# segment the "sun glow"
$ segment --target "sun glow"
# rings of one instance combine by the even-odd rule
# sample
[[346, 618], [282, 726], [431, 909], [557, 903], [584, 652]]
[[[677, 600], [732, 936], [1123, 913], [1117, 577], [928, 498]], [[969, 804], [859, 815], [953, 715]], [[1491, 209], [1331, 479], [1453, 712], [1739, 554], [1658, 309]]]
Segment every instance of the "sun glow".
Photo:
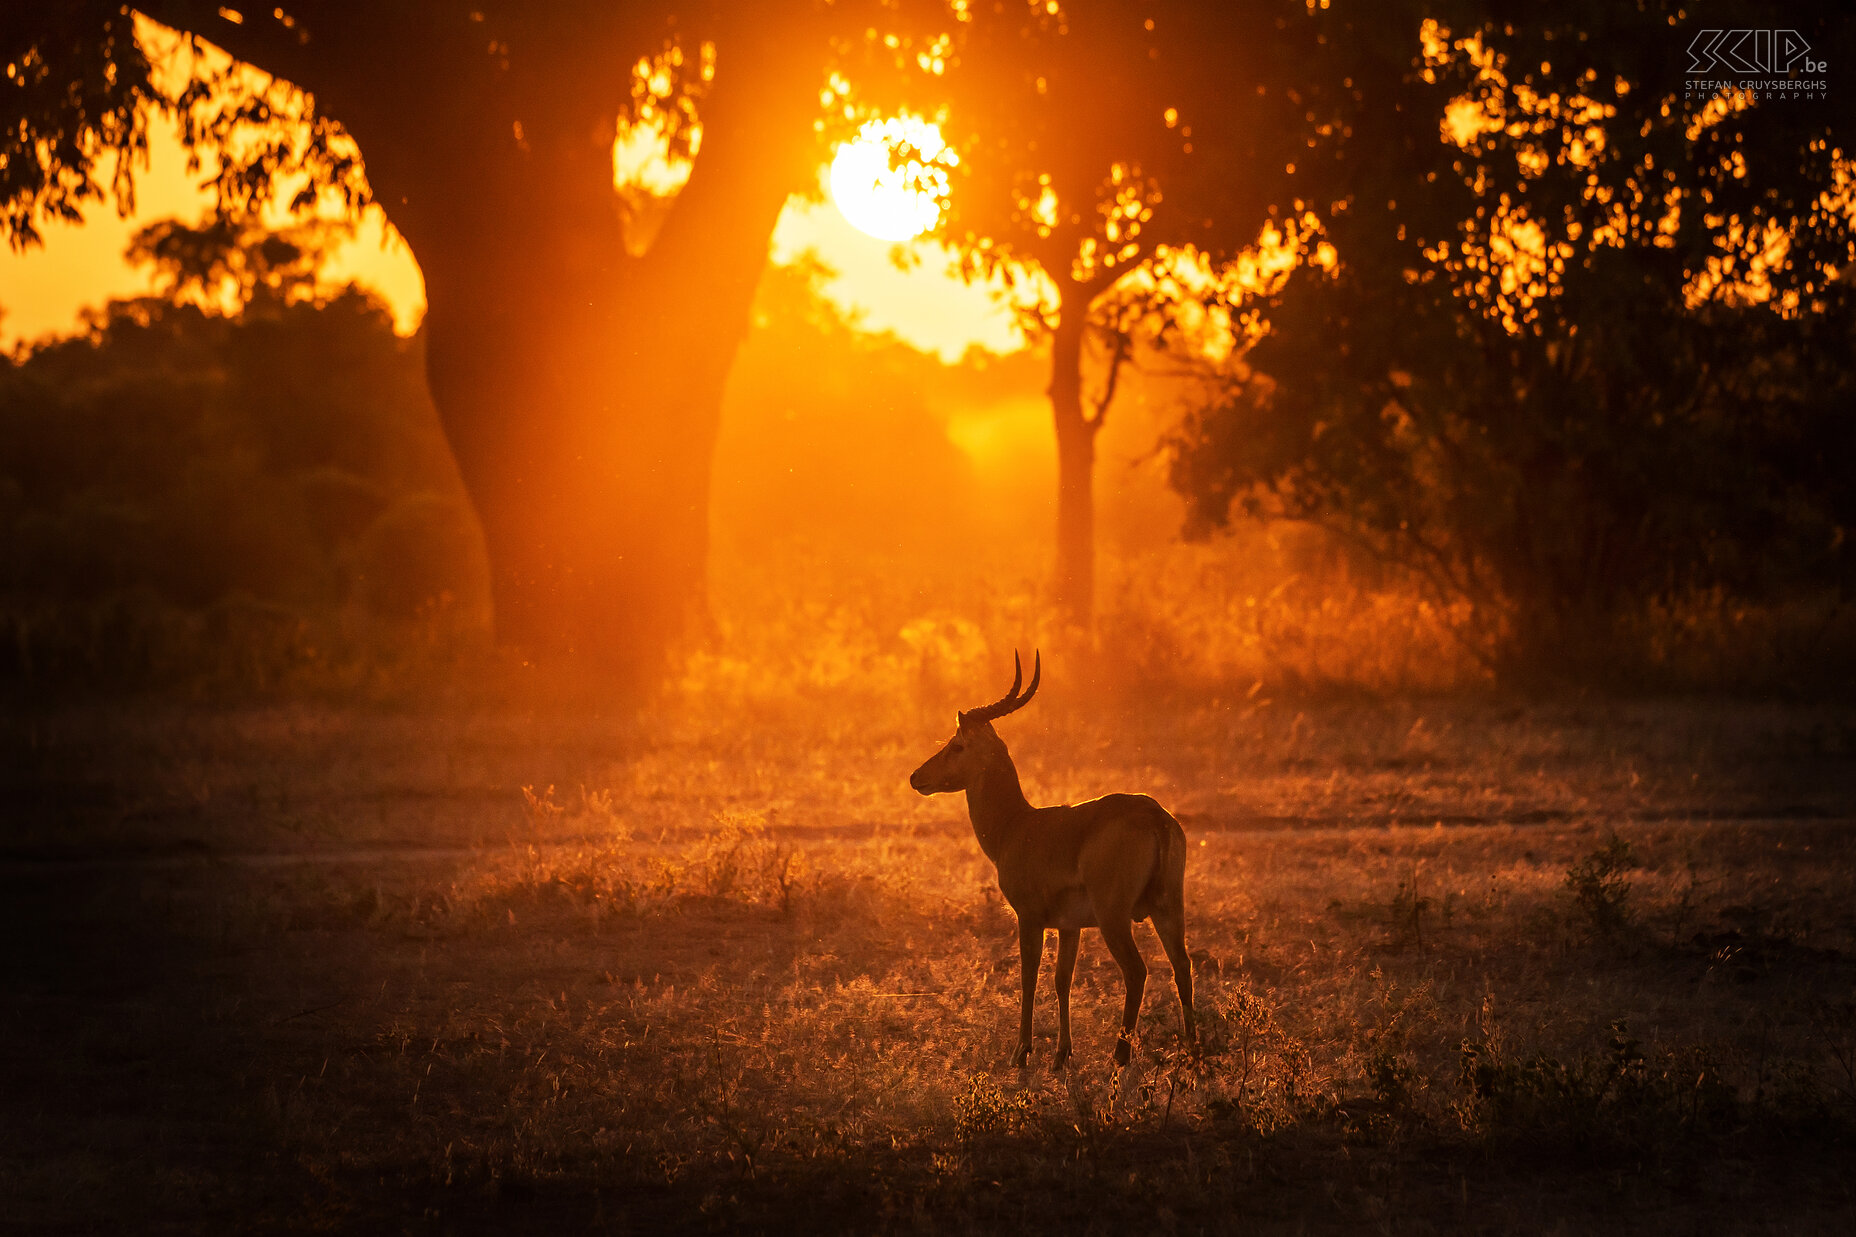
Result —
[[[840, 146], [831, 166], [829, 180], [831, 196], [840, 213], [856, 228], [877, 238], [903, 242], [936, 226], [948, 191], [948, 169], [958, 164], [957, 154], [947, 147], [936, 124], [916, 117], [903, 116], [867, 122], [855, 138]], [[892, 162], [892, 154], [903, 154], [906, 160], [898, 165]]]

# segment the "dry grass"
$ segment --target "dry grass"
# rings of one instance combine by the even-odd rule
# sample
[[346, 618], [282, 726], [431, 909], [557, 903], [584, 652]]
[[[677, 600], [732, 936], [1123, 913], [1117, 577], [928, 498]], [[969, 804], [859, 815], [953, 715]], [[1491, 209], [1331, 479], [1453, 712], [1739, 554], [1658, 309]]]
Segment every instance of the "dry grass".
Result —
[[1711, 704], [1145, 697], [1052, 682], [1038, 706], [1005, 726], [1035, 800], [1145, 787], [1179, 811], [1195, 844], [1188, 885], [1207, 1052], [1185, 1054], [1165, 962], [1153, 942], [1141, 1055], [1120, 1075], [1109, 1064], [1120, 981], [1100, 947], [1086, 942], [1077, 980], [1075, 1069], [1048, 1071], [1055, 1016], [1046, 989], [1033, 1070], [1009, 1069], [1016, 983], [1012, 923], [954, 799], [916, 799], [903, 778], [942, 736], [945, 683], [907, 664], [829, 686], [845, 707], [695, 679], [652, 710], [606, 719], [520, 708], [91, 708], [16, 714], [7, 724], [16, 817], [4, 890], [22, 942], [1, 1026], [8, 1045], [0, 1181], [14, 1227], [192, 1229], [814, 1228], [849, 1231], [1164, 1230], [1845, 1231], [1856, 1209], [1846, 1174], [1856, 1101], [1856, 845], [1849, 796], [1856, 731], [1837, 709]]

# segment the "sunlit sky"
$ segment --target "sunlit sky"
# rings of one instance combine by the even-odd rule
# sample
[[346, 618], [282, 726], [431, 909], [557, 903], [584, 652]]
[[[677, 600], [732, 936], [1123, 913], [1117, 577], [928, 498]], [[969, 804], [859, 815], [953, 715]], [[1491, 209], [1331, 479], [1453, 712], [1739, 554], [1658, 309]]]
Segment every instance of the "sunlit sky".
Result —
[[[151, 124], [151, 165], [138, 177], [136, 213], [124, 220], [108, 202], [91, 204], [83, 225], [46, 224], [44, 245], [19, 253], [0, 246], [0, 348], [75, 329], [85, 308], [150, 291], [151, 272], [130, 267], [121, 256], [135, 230], [166, 217], [197, 221], [212, 200], [186, 169], [185, 155], [170, 124]], [[918, 245], [921, 261], [904, 272], [891, 261], [894, 242], [869, 235], [849, 224], [826, 195], [825, 201], [790, 201], [772, 239], [772, 260], [786, 263], [810, 247], [839, 275], [826, 286], [827, 295], [858, 314], [865, 329], [893, 331], [913, 344], [954, 360], [973, 343], [1000, 352], [1023, 345], [1009, 312], [983, 288], [967, 286], [948, 272], [948, 254], [937, 245]], [[375, 213], [355, 238], [336, 251], [327, 274], [337, 284], [352, 279], [378, 291], [393, 308], [398, 328], [407, 334], [416, 328], [424, 309], [423, 283], [411, 254]]]

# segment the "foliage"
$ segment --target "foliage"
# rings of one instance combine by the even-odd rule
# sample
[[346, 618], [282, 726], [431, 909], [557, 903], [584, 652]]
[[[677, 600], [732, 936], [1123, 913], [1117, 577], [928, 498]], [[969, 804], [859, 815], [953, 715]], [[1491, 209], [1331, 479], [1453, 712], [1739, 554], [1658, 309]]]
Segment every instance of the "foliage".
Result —
[[1008, 1094], [984, 1072], [973, 1077], [966, 1090], [957, 1095], [955, 1104], [957, 1137], [964, 1143], [988, 1137], [1020, 1131], [1037, 1109], [1033, 1097], [1021, 1091]]
[[[948, 107], [942, 130], [960, 156], [941, 233], [956, 244], [967, 272], [1024, 280], [1035, 272], [1045, 276], [1060, 302], [1032, 308], [1034, 321], [1055, 328], [1062, 308], [1085, 318], [1098, 294], [1170, 249], [1222, 253], [1253, 242], [1267, 203], [1252, 194], [1252, 181], [1230, 174], [1280, 138], [1262, 123], [1273, 104], [1230, 89], [1231, 81], [1271, 78], [1271, 53], [1284, 43], [1276, 27], [1300, 6], [1262, 4], [1112, 3], [1037, 8], [1028, 13], [972, 5], [949, 40]], [[1128, 286], [1127, 296], [1150, 302], [1163, 319], [1181, 291], [1156, 285], [1152, 269], [1143, 287]]]
[[[1509, 1053], [1500, 1036], [1464, 1041], [1461, 1050], [1461, 1084], [1468, 1095], [1464, 1111], [1471, 1128], [1484, 1137], [1596, 1157], [1660, 1150], [1716, 1135], [1746, 1117], [1746, 1107], [1718, 1061], [1704, 1049], [1660, 1052], [1653, 1060], [1622, 1019], [1611, 1022], [1603, 1050], [1564, 1059], [1544, 1052], [1521, 1058]], [[1485, 1006], [1484, 1032], [1490, 1028]]]
[[121, 5], [81, 0], [42, 8], [31, 24], [23, 21], [23, 10], [8, 13], [0, 26], [0, 60], [6, 79], [0, 86], [0, 112], [7, 120], [0, 128], [0, 216], [9, 243], [18, 248], [40, 240], [39, 225], [44, 220], [78, 221], [86, 203], [105, 197], [99, 168], [107, 159], [109, 192], [123, 213], [132, 207], [135, 160], [146, 157], [149, 108], [162, 100], [135, 34], [133, 13]]
[[[1435, 598], [1474, 604], [1470, 646], [1503, 673], [1551, 677], [1610, 665], [1611, 637], [1636, 606], [1718, 585], [1752, 598], [1797, 586], [1847, 588], [1851, 563], [1839, 547], [1853, 511], [1831, 461], [1847, 453], [1854, 306], [1837, 272], [1854, 254], [1844, 113], [1820, 96], [1733, 106], [1686, 87], [1682, 49], [1701, 20], [1666, 5], [1561, 7], [1550, 21], [1509, 22], [1500, 6], [1401, 4], [1317, 15], [1321, 50], [1304, 60], [1307, 148], [1286, 166], [1296, 205], [1279, 216], [1333, 243], [1337, 267], [1299, 266], [1280, 287], [1234, 307], [1260, 338], [1223, 392], [1180, 430], [1173, 476], [1201, 529], [1221, 524], [1233, 509], [1320, 523], [1427, 578]], [[1828, 55], [1848, 40], [1847, 20], [1799, 16], [1808, 40]], [[1707, 16], [1712, 25], [1761, 25], [1752, 7]]]
[[1565, 871], [1564, 886], [1589, 927], [1602, 937], [1613, 938], [1630, 923], [1631, 916], [1629, 901], [1631, 884], [1626, 872], [1633, 866], [1634, 857], [1630, 843], [1614, 832], [1604, 843], [1584, 856]]
[[154, 295], [159, 299], [246, 312], [258, 301], [257, 312], [318, 296], [322, 266], [334, 242], [353, 232], [350, 224], [314, 219], [279, 229], [267, 228], [251, 215], [213, 216], [192, 227], [172, 218], [149, 225], [132, 237], [126, 255], [131, 264], [151, 266], [155, 276]]
[[1311, 1061], [1307, 1045], [1283, 1024], [1285, 1013], [1270, 994], [1245, 981], [1227, 987], [1223, 995], [1206, 1003], [1200, 1014], [1201, 1049], [1223, 1092], [1208, 1102], [1206, 1111], [1215, 1119], [1233, 1121], [1266, 1134], [1287, 1127], [1308, 1116], [1315, 1095], [1309, 1093]]
[[[101, 166], [109, 167], [108, 192], [123, 214], [133, 208], [136, 165], [147, 160], [147, 125], [167, 115], [177, 118], [184, 144], [197, 165], [210, 158], [222, 217], [251, 216], [268, 203], [285, 199], [293, 211], [307, 211], [326, 193], [352, 213], [372, 200], [357, 150], [350, 136], [299, 89], [273, 75], [259, 82], [246, 65], [206, 52], [202, 27], [172, 33], [149, 48], [147, 9], [166, 8], [165, 16], [180, 22], [205, 16], [185, 5], [147, 6], [140, 12], [97, 0], [74, 0], [0, 26], [0, 60], [7, 68], [0, 109], [8, 118], [0, 151], [0, 192], [8, 241], [18, 248], [40, 243], [42, 221], [82, 222], [84, 205], [107, 196], [97, 177]], [[224, 31], [239, 25], [221, 11], [208, 25]], [[296, 28], [279, 11], [276, 24], [287, 39]]]
[[365, 628], [423, 627], [433, 637], [481, 626], [484, 595], [478, 541], [424, 388], [419, 343], [396, 338], [384, 308], [354, 288], [307, 300], [305, 242], [246, 230], [235, 234], [161, 224], [140, 235], [133, 249], [170, 270], [170, 282], [215, 283], [223, 270], [244, 277], [231, 295], [243, 308], [233, 317], [155, 298], [112, 304], [84, 335], [48, 344], [0, 368], [0, 582], [8, 676], [110, 679], [187, 676], [204, 662], [250, 654], [258, 664], [328, 657], [343, 640], [366, 642]]

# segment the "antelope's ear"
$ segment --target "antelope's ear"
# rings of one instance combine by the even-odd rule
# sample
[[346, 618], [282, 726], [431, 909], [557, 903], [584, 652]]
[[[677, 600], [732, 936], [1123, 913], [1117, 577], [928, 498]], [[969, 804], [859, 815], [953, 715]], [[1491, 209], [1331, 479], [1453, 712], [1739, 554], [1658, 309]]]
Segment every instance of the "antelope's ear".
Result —
[[968, 723], [969, 716], [968, 711], [957, 711], [957, 728], [965, 728]]

